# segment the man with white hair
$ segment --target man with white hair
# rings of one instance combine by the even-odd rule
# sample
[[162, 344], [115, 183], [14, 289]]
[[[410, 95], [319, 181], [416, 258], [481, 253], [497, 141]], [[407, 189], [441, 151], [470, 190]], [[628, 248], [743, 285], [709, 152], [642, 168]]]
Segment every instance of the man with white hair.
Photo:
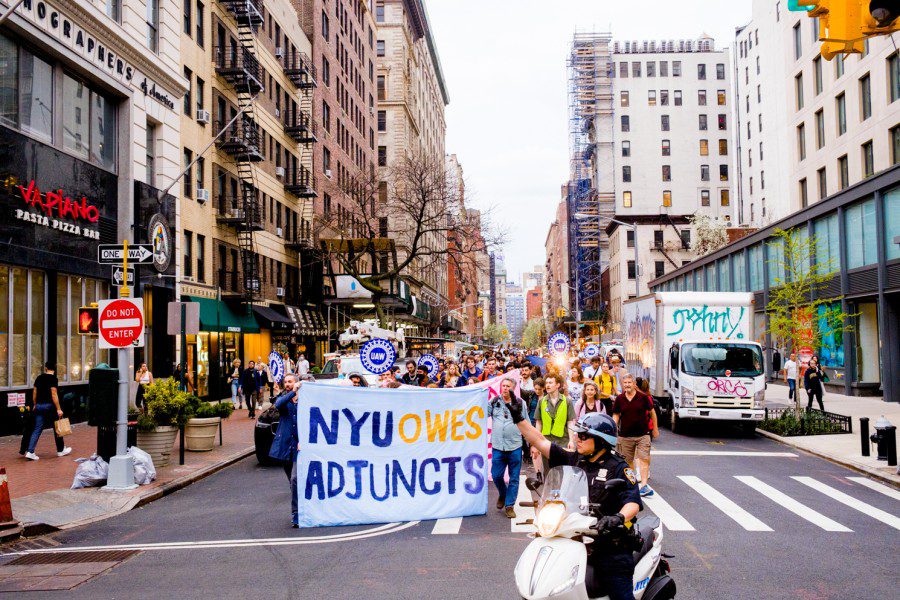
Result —
[[651, 398], [637, 389], [634, 376], [628, 372], [621, 376], [621, 384], [624, 391], [618, 395], [613, 403], [613, 417], [618, 426], [619, 432], [617, 448], [633, 469], [636, 465], [640, 472], [640, 496], [653, 496], [655, 491], [648, 485], [651, 445], [651, 435], [654, 439], [659, 436], [657, 418]]

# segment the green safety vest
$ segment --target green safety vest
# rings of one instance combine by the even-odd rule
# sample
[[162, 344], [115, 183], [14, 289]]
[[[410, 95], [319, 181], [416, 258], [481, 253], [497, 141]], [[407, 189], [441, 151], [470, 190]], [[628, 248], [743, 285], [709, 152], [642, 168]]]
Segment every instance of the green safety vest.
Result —
[[557, 438], [563, 438], [566, 434], [567, 410], [567, 399], [565, 395], [560, 394], [560, 404], [557, 409], [555, 419], [550, 416], [548, 409], [548, 405], [549, 399], [545, 396], [542, 400], [540, 405], [541, 411], [542, 433], [545, 436], [550, 435]]

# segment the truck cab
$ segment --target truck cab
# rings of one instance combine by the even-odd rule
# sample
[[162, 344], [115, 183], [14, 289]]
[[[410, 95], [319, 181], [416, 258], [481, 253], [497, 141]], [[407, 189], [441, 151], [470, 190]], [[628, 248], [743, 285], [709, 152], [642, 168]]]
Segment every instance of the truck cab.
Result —
[[765, 382], [763, 353], [760, 344], [753, 342], [686, 340], [673, 343], [668, 350], [667, 365], [666, 390], [671, 402], [670, 426], [673, 432], [679, 431], [687, 420], [718, 420], [740, 422], [747, 432], [752, 432], [764, 417]]

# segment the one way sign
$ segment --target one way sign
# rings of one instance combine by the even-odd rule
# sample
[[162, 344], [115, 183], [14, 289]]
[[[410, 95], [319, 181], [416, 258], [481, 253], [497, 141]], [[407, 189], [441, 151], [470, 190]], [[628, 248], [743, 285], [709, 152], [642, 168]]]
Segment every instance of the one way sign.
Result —
[[[123, 270], [121, 265], [116, 265], [112, 267], [112, 281], [114, 286], [121, 287], [123, 283]], [[128, 266], [127, 273], [127, 286], [134, 286], [135, 274], [134, 268]]]
[[[102, 244], [98, 246], [98, 263], [103, 264], [115, 264], [123, 262], [124, 250], [124, 246], [119, 244]], [[128, 261], [135, 264], [147, 264], [153, 262], [153, 248], [152, 244], [130, 244], [128, 250]]]

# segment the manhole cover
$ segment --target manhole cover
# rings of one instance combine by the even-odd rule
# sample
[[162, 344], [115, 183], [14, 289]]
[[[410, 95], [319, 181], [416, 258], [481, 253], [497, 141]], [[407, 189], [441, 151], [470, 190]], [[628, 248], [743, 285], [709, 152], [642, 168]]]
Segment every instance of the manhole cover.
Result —
[[19, 591], [46, 591], [71, 589], [110, 569], [139, 552], [134, 550], [110, 550], [106, 551], [78, 551], [40, 552], [27, 554], [0, 565], [0, 593]]

